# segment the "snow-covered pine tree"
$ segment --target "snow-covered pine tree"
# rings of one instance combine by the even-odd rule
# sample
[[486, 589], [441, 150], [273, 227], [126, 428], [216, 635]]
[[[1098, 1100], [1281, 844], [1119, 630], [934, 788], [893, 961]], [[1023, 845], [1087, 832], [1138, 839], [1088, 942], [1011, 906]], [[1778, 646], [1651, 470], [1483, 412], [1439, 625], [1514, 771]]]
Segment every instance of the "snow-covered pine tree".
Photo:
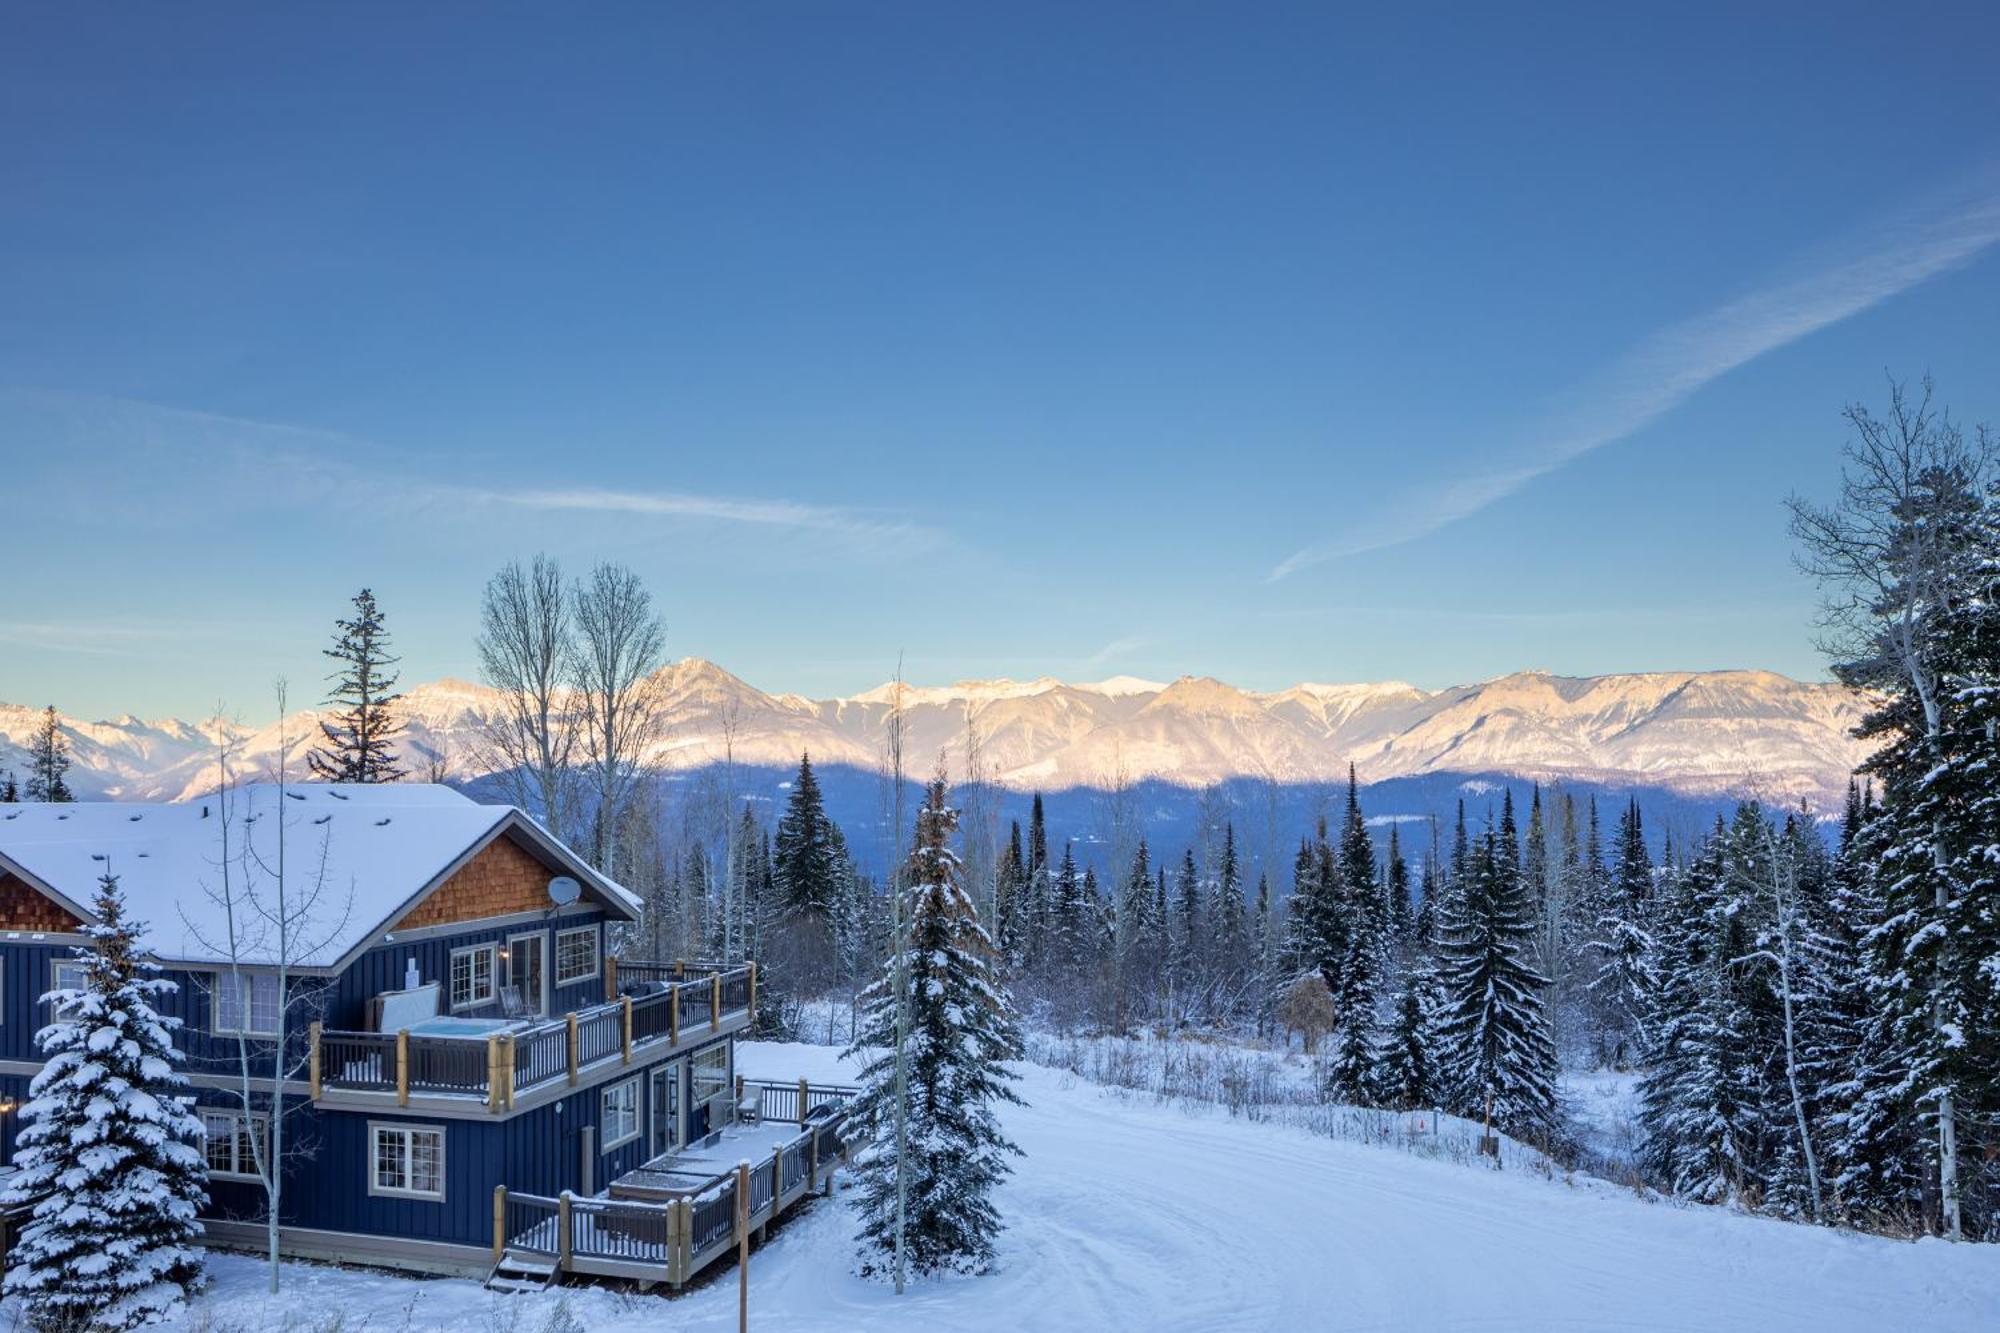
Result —
[[1588, 986], [1598, 1018], [1597, 1051], [1600, 1063], [1617, 1069], [1626, 1067], [1642, 1047], [1652, 989], [1645, 972], [1652, 949], [1650, 934], [1652, 867], [1644, 839], [1641, 813], [1635, 797], [1620, 816], [1617, 859], [1606, 894], [1602, 894], [1590, 941], [1590, 951], [1597, 965]]
[[1225, 823], [1219, 860], [1212, 881], [1212, 897], [1206, 908], [1212, 934], [1209, 952], [1212, 989], [1220, 999], [1219, 1017], [1227, 1019], [1241, 1016], [1249, 989], [1253, 946], [1232, 822]]
[[[909, 921], [902, 959], [892, 958], [866, 996], [863, 1029], [850, 1052], [866, 1060], [851, 1122], [862, 1144], [855, 1154], [861, 1274], [887, 1277], [894, 1258], [899, 1170], [905, 1178], [907, 1207], [903, 1228], [906, 1263], [916, 1276], [986, 1271], [1002, 1221], [990, 1197], [1020, 1150], [1000, 1131], [995, 1104], [1019, 1101], [1004, 1061], [1020, 1056], [1021, 1042], [1012, 1008], [990, 969], [993, 945], [963, 887], [951, 840], [956, 821], [942, 776], [929, 785], [904, 875]], [[899, 975], [906, 1009], [907, 1128], [900, 1162], [895, 1134], [897, 989]]]
[[1729, 833], [1719, 815], [1713, 832], [1694, 859], [1678, 876], [1661, 915], [1654, 964], [1653, 1015], [1647, 1026], [1647, 1071], [1641, 1083], [1642, 1105], [1639, 1120], [1646, 1134], [1641, 1160], [1676, 1193], [1710, 1204], [1741, 1198], [1755, 1171], [1753, 1139], [1759, 1127], [1760, 1095], [1749, 1049], [1752, 1020], [1731, 964], [1730, 937], [1735, 929], [1729, 890]]
[[1142, 835], [1139, 841], [1118, 909], [1116, 928], [1121, 1006], [1118, 1025], [1122, 1030], [1125, 1019], [1145, 1020], [1152, 1017], [1166, 955], [1166, 926], [1157, 908], [1148, 846]]
[[1347, 958], [1342, 970], [1343, 992], [1335, 997], [1338, 1016], [1334, 1032], [1335, 1047], [1328, 1072], [1329, 1092], [1339, 1102], [1363, 1106], [1376, 1105], [1377, 1093], [1374, 1074], [1378, 1063], [1376, 999], [1380, 959], [1368, 933], [1358, 930], [1351, 936]]
[[1011, 822], [1010, 841], [1000, 860], [995, 884], [996, 920], [995, 932], [1003, 970], [1010, 973], [1019, 969], [1025, 958], [1027, 919], [1027, 870], [1019, 820]]
[[1397, 825], [1391, 823], [1385, 865], [1385, 890], [1390, 926], [1398, 950], [1407, 949], [1415, 933], [1415, 919], [1408, 865], [1402, 853]]
[[61, 728], [58, 714], [52, 704], [45, 709], [27, 746], [28, 774], [24, 798], [31, 802], [67, 803], [76, 800], [66, 782], [66, 775], [71, 765], [67, 739]]
[[5, 1291], [22, 1300], [37, 1327], [63, 1329], [129, 1329], [157, 1316], [200, 1287], [204, 1270], [197, 1216], [207, 1200], [202, 1124], [179, 1101], [187, 1086], [170, 1033], [179, 1020], [157, 1014], [153, 1002], [176, 988], [137, 953], [141, 925], [127, 921], [117, 879], [106, 872], [92, 906], [97, 922], [82, 929], [93, 945], [77, 950], [85, 975], [84, 987], [45, 995], [56, 1017], [35, 1038], [47, 1062], [33, 1080], [6, 1194], [8, 1204], [33, 1204], [7, 1265]]
[[1516, 862], [1505, 852], [1501, 839], [1489, 828], [1470, 857], [1464, 884], [1448, 896], [1440, 926], [1440, 1066], [1454, 1106], [1471, 1118], [1491, 1115], [1492, 1123], [1511, 1134], [1536, 1136], [1554, 1126], [1557, 1061], [1543, 1001], [1544, 978], [1530, 965], [1529, 952], [1536, 923]]
[[1400, 1112], [1434, 1107], [1441, 1098], [1431, 1044], [1433, 1023], [1432, 1004], [1428, 995], [1433, 980], [1427, 971], [1413, 968], [1406, 978], [1391, 1027], [1381, 1047], [1372, 1082], [1382, 1105]]
[[1185, 1021], [1201, 1013], [1206, 1000], [1208, 937], [1203, 911], [1203, 896], [1200, 876], [1191, 849], [1186, 849], [1175, 883], [1172, 910], [1169, 974], [1176, 1021]]
[[[1868, 826], [1869, 851], [1879, 867], [1886, 915], [1869, 939], [1869, 960], [1877, 979], [1876, 1058], [1902, 1077], [1882, 1082], [1880, 1112], [1919, 1120], [1931, 1141], [1936, 1207], [1923, 1210], [1948, 1239], [1980, 1233], [1980, 1221], [1967, 1218], [1967, 1177], [1983, 1165], [1970, 1141], [1985, 1134], [2000, 1155], [1999, 1107], [2000, 1055], [1980, 1025], [1993, 1017], [1996, 964], [1987, 950], [2000, 945], [1979, 923], [1993, 919], [1993, 831], [1979, 819], [1993, 785], [2000, 718], [1978, 704], [1994, 684], [1996, 662], [1982, 645], [1981, 623], [1993, 616], [1992, 436], [1982, 427], [1973, 443], [1933, 401], [1928, 379], [1918, 397], [1893, 384], [1886, 418], [1855, 404], [1844, 413], [1851, 428], [1837, 501], [1825, 507], [1792, 501], [1792, 527], [1805, 567], [1827, 590], [1824, 620], [1836, 677], [1876, 703], [1856, 733], [1879, 744], [1864, 768], [1882, 783], [1882, 811]], [[1999, 1183], [1971, 1201], [1992, 1216]]]
[[364, 588], [352, 599], [352, 618], [337, 619], [334, 645], [323, 652], [339, 665], [329, 678], [334, 684], [327, 704], [337, 710], [331, 719], [321, 721], [322, 744], [307, 754], [312, 776], [328, 782], [381, 783], [398, 781], [406, 774], [392, 746], [401, 724], [393, 715], [392, 706], [400, 697], [395, 691], [398, 676], [390, 669], [400, 659], [388, 653], [390, 638], [384, 617], [369, 588]]
[[19, 802], [20, 798], [19, 788], [16, 776], [12, 770], [8, 770], [0, 774], [0, 804], [14, 804]]

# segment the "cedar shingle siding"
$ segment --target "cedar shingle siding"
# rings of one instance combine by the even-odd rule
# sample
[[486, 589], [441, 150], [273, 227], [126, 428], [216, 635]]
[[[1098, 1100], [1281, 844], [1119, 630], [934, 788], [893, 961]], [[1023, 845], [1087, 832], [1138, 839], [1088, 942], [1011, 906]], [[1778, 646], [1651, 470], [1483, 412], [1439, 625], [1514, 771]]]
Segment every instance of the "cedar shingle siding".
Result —
[[17, 877], [0, 872], [0, 929], [55, 933], [70, 933], [80, 929], [81, 923], [62, 907]]
[[551, 905], [546, 886], [555, 872], [503, 835], [484, 848], [428, 897], [411, 909], [392, 929], [403, 930], [546, 909]]

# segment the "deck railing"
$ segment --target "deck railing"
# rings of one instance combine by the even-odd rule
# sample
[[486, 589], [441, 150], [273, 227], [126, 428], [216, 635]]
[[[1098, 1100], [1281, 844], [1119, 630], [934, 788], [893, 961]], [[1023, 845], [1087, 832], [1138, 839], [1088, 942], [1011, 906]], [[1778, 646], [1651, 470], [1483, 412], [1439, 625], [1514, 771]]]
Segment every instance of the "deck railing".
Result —
[[[675, 1045], [720, 1028], [724, 1019], [754, 1010], [757, 983], [755, 963], [718, 971], [701, 964], [608, 961], [607, 975], [628, 989], [604, 1003], [510, 1032], [490, 1034], [485, 1040], [420, 1034], [332, 1031], [313, 1023], [309, 1035], [312, 1096], [319, 1098], [327, 1092], [393, 1094], [404, 1105], [412, 1094], [464, 1096], [483, 1100], [495, 1113], [507, 1109], [520, 1094], [560, 1081], [575, 1084], [585, 1069], [616, 1059], [625, 1063], [659, 1042]], [[650, 971], [670, 974], [677, 969], [691, 973], [686, 979], [647, 986]]]
[[[808, 1085], [806, 1101], [817, 1105], [798, 1135], [776, 1146], [769, 1157], [747, 1168], [747, 1199], [739, 1190], [742, 1169], [720, 1174], [689, 1196], [665, 1203], [612, 1197], [582, 1197], [568, 1193], [552, 1198], [510, 1192], [503, 1184], [495, 1189], [493, 1251], [496, 1264], [507, 1252], [555, 1263], [564, 1270], [681, 1284], [809, 1193], [827, 1186], [847, 1152], [839, 1133], [854, 1089]], [[801, 1083], [767, 1083], [759, 1086], [797, 1091]]]

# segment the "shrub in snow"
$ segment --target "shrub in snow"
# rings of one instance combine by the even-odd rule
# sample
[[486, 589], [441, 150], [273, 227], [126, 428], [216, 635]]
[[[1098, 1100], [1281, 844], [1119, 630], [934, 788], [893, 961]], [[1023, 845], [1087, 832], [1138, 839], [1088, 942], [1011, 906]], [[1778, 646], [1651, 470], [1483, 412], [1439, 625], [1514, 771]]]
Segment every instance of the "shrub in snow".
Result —
[[5, 1202], [34, 1204], [5, 1274], [5, 1292], [20, 1298], [35, 1326], [51, 1329], [128, 1329], [162, 1313], [201, 1285], [203, 1261], [196, 1216], [207, 1200], [201, 1123], [176, 1099], [186, 1086], [169, 1033], [179, 1021], [156, 1014], [151, 1001], [175, 988], [135, 954], [139, 927], [125, 921], [116, 878], [106, 874], [94, 903], [99, 924], [84, 928], [95, 947], [77, 950], [86, 975], [83, 987], [46, 994], [57, 1018], [36, 1035], [47, 1062], [32, 1084]]
[[[959, 881], [958, 861], [949, 844], [957, 819], [941, 779], [932, 782], [918, 820], [916, 844], [906, 871], [909, 921], [900, 962], [892, 955], [882, 977], [865, 994], [865, 1024], [852, 1050], [867, 1059], [853, 1120], [864, 1143], [856, 1157], [862, 1275], [882, 1277], [893, 1274], [898, 1218], [898, 1175], [901, 1171], [906, 1270], [917, 1275], [982, 1272], [990, 1263], [1001, 1221], [989, 1197], [1020, 1150], [1000, 1133], [994, 1103], [1020, 1100], [1007, 1084], [1014, 1076], [1001, 1062], [1021, 1055], [1021, 1039], [1009, 1001], [992, 980], [993, 944]], [[896, 1056], [898, 977], [907, 1002], [903, 1090], [898, 1089]], [[906, 1108], [900, 1146], [897, 1118], [898, 1095]]]

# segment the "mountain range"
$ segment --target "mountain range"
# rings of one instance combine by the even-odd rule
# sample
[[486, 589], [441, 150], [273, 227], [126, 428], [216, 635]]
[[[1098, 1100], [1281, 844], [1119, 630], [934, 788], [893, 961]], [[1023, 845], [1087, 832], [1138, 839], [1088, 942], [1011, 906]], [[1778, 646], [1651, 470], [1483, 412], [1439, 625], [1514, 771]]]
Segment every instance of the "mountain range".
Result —
[[[1851, 735], [1863, 703], [1844, 688], [1758, 671], [1660, 672], [1580, 678], [1525, 671], [1476, 684], [1427, 691], [1404, 683], [1302, 684], [1274, 692], [1249, 691], [1203, 676], [1163, 683], [1124, 677], [1080, 685], [1054, 679], [971, 681], [940, 687], [886, 685], [851, 697], [819, 700], [760, 691], [709, 661], [690, 657], [657, 672], [666, 723], [647, 757], [668, 774], [731, 760], [762, 768], [794, 765], [803, 750], [820, 763], [882, 769], [885, 725], [897, 689], [904, 691], [906, 767], [921, 776], [942, 756], [954, 776], [966, 772], [969, 726], [986, 779], [1015, 790], [1064, 790], [1160, 780], [1186, 787], [1250, 778], [1288, 786], [1344, 780], [1350, 762], [1365, 784], [1449, 772], [1648, 788], [1701, 798], [1752, 795], [1835, 810], [1864, 748]], [[71, 784], [82, 796], [167, 800], [213, 789], [218, 743], [233, 744], [239, 773], [272, 770], [283, 742], [299, 774], [321, 712], [307, 709], [262, 727], [226, 720], [60, 719], [74, 756]], [[497, 712], [498, 695], [483, 685], [447, 678], [408, 689], [400, 703], [406, 760], [415, 775], [467, 780], [482, 776], [481, 724]], [[20, 771], [40, 710], [0, 703], [0, 766]]]

